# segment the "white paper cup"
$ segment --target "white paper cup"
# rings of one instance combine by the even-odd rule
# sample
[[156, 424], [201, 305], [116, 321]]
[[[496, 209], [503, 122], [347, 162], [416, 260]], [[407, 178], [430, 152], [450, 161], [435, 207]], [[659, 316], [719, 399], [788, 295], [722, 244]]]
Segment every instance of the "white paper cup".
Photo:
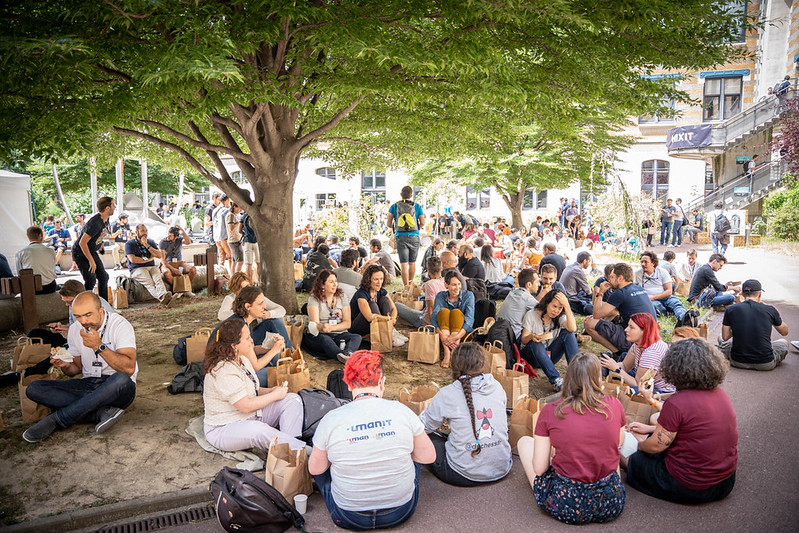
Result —
[[308, 496], [304, 494], [298, 494], [294, 496], [294, 505], [297, 510], [300, 514], [305, 514], [307, 510], [307, 504]]

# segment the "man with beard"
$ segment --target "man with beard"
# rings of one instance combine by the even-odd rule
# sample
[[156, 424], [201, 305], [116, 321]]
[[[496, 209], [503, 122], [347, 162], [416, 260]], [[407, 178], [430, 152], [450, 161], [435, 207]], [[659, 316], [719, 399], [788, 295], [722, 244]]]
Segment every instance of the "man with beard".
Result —
[[56, 354], [49, 359], [53, 365], [59, 368], [68, 376], [82, 374], [82, 378], [69, 380], [36, 380], [27, 387], [27, 398], [50, 408], [53, 412], [23, 432], [23, 439], [32, 443], [45, 439], [57, 429], [64, 429], [83, 421], [89, 421], [95, 424], [95, 433], [100, 434], [112, 427], [122, 416], [135, 397], [137, 371], [135, 334], [132, 326], [122, 315], [105, 311], [98, 296], [87, 291], [76, 296], [72, 304], [72, 310], [76, 321], [68, 328], [68, 356]]

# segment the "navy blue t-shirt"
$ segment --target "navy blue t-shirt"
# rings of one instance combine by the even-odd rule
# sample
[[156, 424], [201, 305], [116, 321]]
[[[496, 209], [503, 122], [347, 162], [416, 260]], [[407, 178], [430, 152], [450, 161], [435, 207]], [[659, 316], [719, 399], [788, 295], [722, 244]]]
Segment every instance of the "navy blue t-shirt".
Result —
[[620, 289], [614, 289], [607, 299], [607, 303], [614, 306], [618, 311], [621, 319], [621, 325], [626, 328], [628, 324], [630, 316], [637, 313], [649, 313], [656, 319], [656, 313], [654, 307], [645, 290], [639, 284], [631, 283]]
[[[143, 247], [137, 239], [131, 239], [125, 243], [125, 255], [133, 255], [145, 259], [149, 259], [151, 260], [144, 263], [133, 263], [132, 261], [128, 261], [130, 273], [137, 268], [154, 266], [155, 264], [154, 259], [149, 250]], [[148, 245], [154, 249], [158, 249], [157, 245], [152, 239], [147, 239]]]
[[[357, 316], [361, 314], [358, 304], [358, 299], [364, 299], [370, 303], [372, 302], [370, 290], [359, 288], [354, 294], [350, 302], [351, 310], [351, 320], [354, 321]], [[387, 295], [387, 292], [385, 288], [381, 288], [378, 292], [374, 301], [376, 304], [382, 297]]]

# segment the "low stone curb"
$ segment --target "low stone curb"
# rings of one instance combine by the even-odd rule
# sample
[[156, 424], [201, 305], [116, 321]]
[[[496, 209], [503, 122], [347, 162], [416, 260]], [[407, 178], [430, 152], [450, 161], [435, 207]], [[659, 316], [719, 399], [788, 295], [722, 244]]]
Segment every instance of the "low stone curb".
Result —
[[45, 518], [28, 521], [2, 528], [3, 533], [13, 533], [55, 531], [95, 530], [106, 525], [123, 520], [146, 515], [158, 514], [179, 508], [212, 502], [208, 487], [197, 487], [110, 504], [97, 507], [68, 512]]

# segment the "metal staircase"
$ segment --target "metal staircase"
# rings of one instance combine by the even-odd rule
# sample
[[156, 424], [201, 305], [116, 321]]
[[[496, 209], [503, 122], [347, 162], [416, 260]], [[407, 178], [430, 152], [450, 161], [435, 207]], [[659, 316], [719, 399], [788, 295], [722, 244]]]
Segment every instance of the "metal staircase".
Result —
[[[686, 213], [695, 208], [707, 211], [712, 210], [715, 203], [719, 201], [723, 201], [725, 209], [740, 209], [760, 199], [781, 186], [783, 182], [785, 171], [785, 165], [780, 159], [762, 165], [755, 169], [751, 177], [745, 173], [740, 174], [709, 194], [695, 198], [684, 206]], [[749, 188], [748, 193], [740, 188]]]

